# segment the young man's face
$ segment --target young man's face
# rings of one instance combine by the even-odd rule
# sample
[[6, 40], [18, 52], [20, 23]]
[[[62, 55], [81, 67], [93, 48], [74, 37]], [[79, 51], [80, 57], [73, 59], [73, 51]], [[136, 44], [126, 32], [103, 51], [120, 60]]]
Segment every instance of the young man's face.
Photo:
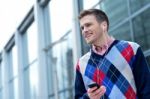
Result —
[[88, 15], [84, 16], [84, 17], [80, 19], [80, 25], [82, 33], [83, 36], [88, 44], [97, 44], [99, 41], [102, 35], [103, 31], [102, 25], [99, 23], [97, 21], [94, 15]]

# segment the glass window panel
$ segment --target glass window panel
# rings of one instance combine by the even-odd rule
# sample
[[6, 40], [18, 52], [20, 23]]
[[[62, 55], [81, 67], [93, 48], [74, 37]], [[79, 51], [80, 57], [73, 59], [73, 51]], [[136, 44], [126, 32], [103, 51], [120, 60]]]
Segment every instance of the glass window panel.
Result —
[[37, 61], [35, 62], [31, 65], [30, 65], [29, 69], [30, 75], [29, 73], [30, 85], [31, 99], [37, 99], [38, 97], [37, 91], [38, 89], [38, 76], [37, 78], [38, 72]]
[[[11, 64], [12, 68], [11, 70], [10, 68], [10, 76], [11, 76], [13, 77], [10, 77], [9, 81], [11, 82], [9, 84], [11, 97], [15, 97], [12, 99], [18, 99], [18, 93], [19, 95], [18, 90], [18, 58], [16, 46], [13, 46], [13, 47], [10, 53], [9, 53], [12, 60], [12, 66]], [[11, 75], [11, 71], [13, 74]], [[12, 54], [12, 58], [11, 56]]]
[[2, 87], [2, 66], [0, 61], [0, 90]]
[[[69, 98], [73, 97], [73, 92], [70, 96], [70, 91], [72, 91], [72, 89], [70, 88], [68, 89], [67, 89], [65, 93], [66, 93], [66, 99], [71, 99]], [[71, 95], [72, 95], [72, 96], [71, 97]]]
[[[9, 81], [8, 88], [9, 86], [9, 91], [10, 97], [8, 98], [13, 97], [13, 99], [15, 99], [15, 95], [14, 84], [14, 80], [10, 80], [12, 81]], [[6, 87], [5, 86], [5, 88], [6, 88]]]
[[109, 33], [112, 35], [117, 39], [120, 40], [126, 40], [131, 41], [131, 33], [130, 35], [131, 32], [130, 31], [129, 22], [128, 22], [124, 24], [119, 27], [113, 31]]
[[5, 72], [3, 71], [5, 71], [4, 67], [5, 69], [4, 62], [3, 60], [1, 63], [1, 68], [2, 72], [1, 73], [2, 77], [1, 75], [2, 79], [1, 77], [2, 82], [1, 83], [3, 87], [5, 83], [5, 76], [4, 78]]
[[150, 4], [150, 0], [129, 0], [130, 4], [131, 12], [133, 13], [143, 7], [149, 4]]
[[30, 67], [26, 67], [28, 68], [25, 68], [23, 72], [24, 84], [23, 85], [25, 89], [23, 90], [29, 91], [25, 93], [25, 98], [31, 97], [29, 96], [31, 95], [30, 91], [31, 93], [30, 88], [30, 81], [31, 81], [29, 77], [30, 73], [29, 75], [30, 69]]
[[147, 56], [146, 58], [150, 69], [150, 56]]
[[99, 2], [101, 0], [83, 0], [83, 3], [84, 9], [88, 9], [91, 8]]
[[0, 99], [2, 99], [2, 89], [3, 91], [2, 86], [2, 66], [0, 61]]
[[[74, 76], [73, 74], [74, 74], [73, 58], [72, 53], [72, 48], [69, 47], [71, 47], [69, 43], [70, 43], [71, 38], [68, 38], [72, 36], [71, 35], [70, 33], [66, 38], [66, 40], [61, 42], [53, 47], [53, 54], [54, 52], [53, 57], [57, 58], [56, 59], [56, 66], [53, 66], [57, 68], [56, 69], [58, 79], [57, 84], [58, 82], [58, 89], [59, 91], [63, 90], [67, 88], [72, 88]], [[68, 99], [72, 99], [73, 97], [72, 98], [73, 94], [72, 96], [73, 92], [73, 89], [71, 89], [69, 96], [70, 98]], [[65, 98], [63, 99], [66, 99], [66, 96], [63, 92], [62, 95], [64, 95]], [[55, 64], [54, 62], [53, 64]], [[55, 53], [56, 52], [58, 53]]]
[[61, 99], [67, 99], [65, 95], [65, 92], [61, 92], [60, 94], [59, 92], [59, 97], [61, 97]]
[[142, 13], [133, 19], [133, 28], [135, 40], [137, 42], [140, 44], [143, 50], [147, 50], [150, 49], [150, 41], [149, 43], [150, 37], [150, 8], [146, 10]]
[[73, 11], [72, 13], [73, 9], [72, 0], [53, 0], [49, 3], [50, 5], [49, 4], [50, 8], [50, 16], [51, 20], [50, 18], [51, 22], [50, 20], [52, 35], [51, 33], [52, 37], [52, 41], [56, 41], [57, 40], [63, 35], [70, 29], [71, 29], [72, 25], [72, 21], [73, 15], [72, 16]]
[[49, 98], [47, 99], [55, 99], [55, 98], [54, 94], [49, 95]]
[[2, 98], [3, 92], [2, 94], [2, 89], [0, 89], [0, 99], [4, 99]]
[[13, 82], [14, 82], [14, 99], [19, 99], [18, 94], [19, 96], [19, 92], [18, 89], [19, 91], [18, 86], [18, 78], [15, 78]]
[[12, 55], [13, 69], [13, 75], [14, 77], [18, 75], [18, 58], [16, 46], [15, 45], [12, 49]]
[[27, 38], [28, 42], [27, 40], [28, 44], [27, 42], [28, 46], [28, 54], [29, 62], [30, 64], [33, 60], [37, 59], [37, 29], [34, 21], [33, 23], [29, 28], [27, 31]]
[[115, 0], [115, 2], [112, 0], [105, 0], [100, 4], [100, 8], [104, 11], [105, 11], [109, 18], [110, 24], [110, 28], [116, 25], [122, 21], [127, 17], [128, 17], [127, 0]]

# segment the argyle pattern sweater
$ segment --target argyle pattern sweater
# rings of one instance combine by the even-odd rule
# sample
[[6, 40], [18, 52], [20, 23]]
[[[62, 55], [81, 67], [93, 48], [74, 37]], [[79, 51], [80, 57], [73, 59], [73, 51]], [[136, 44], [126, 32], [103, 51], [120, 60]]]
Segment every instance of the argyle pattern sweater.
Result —
[[94, 82], [96, 82], [100, 85], [104, 85], [106, 88], [106, 92], [104, 96], [104, 99], [150, 99], [150, 73], [149, 68], [142, 51], [140, 47], [137, 43], [127, 41], [119, 40], [115, 40], [110, 46], [107, 52], [103, 55], [99, 55], [95, 53], [91, 50], [86, 54], [80, 58], [77, 64], [76, 68], [75, 89], [75, 99], [89, 99], [88, 95], [87, 94], [88, 85]]

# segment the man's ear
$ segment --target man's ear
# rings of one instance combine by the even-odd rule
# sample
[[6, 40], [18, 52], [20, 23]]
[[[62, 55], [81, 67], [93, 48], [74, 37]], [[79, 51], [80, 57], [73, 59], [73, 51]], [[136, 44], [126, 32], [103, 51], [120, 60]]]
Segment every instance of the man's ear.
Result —
[[103, 31], [107, 31], [107, 25], [106, 21], [103, 21], [101, 25], [102, 25]]

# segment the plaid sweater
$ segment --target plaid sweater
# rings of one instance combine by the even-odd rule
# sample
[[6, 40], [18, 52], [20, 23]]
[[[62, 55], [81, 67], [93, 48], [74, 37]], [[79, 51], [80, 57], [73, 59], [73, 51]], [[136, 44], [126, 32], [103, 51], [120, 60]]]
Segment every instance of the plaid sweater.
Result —
[[77, 64], [76, 70], [75, 89], [75, 99], [89, 99], [87, 93], [88, 85], [93, 82], [97, 82], [100, 85], [104, 85], [106, 88], [106, 92], [104, 96], [105, 99], [150, 99], [150, 73], [149, 68], [141, 49], [139, 45], [133, 42], [126, 41], [120, 40], [122, 41], [116, 40], [111, 44], [111, 45], [108, 50], [104, 55], [99, 55], [95, 53], [91, 50], [86, 54], [80, 58]]

